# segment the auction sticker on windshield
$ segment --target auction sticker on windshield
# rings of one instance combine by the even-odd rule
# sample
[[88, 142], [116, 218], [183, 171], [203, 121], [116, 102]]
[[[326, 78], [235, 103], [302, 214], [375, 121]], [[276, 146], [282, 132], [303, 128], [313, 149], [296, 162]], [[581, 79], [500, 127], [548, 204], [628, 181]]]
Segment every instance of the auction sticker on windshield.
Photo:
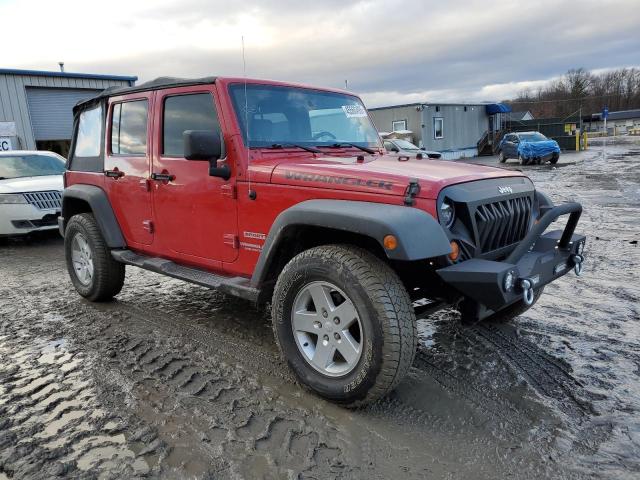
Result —
[[357, 118], [366, 117], [367, 113], [362, 105], [356, 105], [343, 105], [342, 108], [347, 118]]

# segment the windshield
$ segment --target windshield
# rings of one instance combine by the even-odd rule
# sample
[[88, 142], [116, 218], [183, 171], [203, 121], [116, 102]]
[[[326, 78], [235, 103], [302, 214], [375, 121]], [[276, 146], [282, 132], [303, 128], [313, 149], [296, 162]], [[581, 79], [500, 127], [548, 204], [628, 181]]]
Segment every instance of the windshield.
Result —
[[421, 150], [417, 146], [408, 141], [400, 139], [393, 140], [397, 147], [403, 150]]
[[62, 159], [48, 155], [29, 154], [23, 155], [0, 156], [0, 178], [6, 179], [24, 177], [53, 175], [62, 174], [65, 170], [65, 164]]
[[[230, 92], [237, 118], [243, 134], [245, 145], [252, 147], [262, 147], [276, 145], [296, 144], [308, 146], [329, 146], [337, 144], [352, 144], [368, 147], [380, 147], [380, 140], [378, 134], [371, 122], [364, 107], [358, 98], [350, 95], [292, 87], [248, 84], [235, 84], [230, 86]], [[246, 125], [247, 119], [249, 124], [248, 141]]]
[[539, 133], [535, 132], [537, 133], [525, 134], [520, 134], [519, 137], [521, 141], [531, 142], [535, 142], [549, 140], [543, 134]]

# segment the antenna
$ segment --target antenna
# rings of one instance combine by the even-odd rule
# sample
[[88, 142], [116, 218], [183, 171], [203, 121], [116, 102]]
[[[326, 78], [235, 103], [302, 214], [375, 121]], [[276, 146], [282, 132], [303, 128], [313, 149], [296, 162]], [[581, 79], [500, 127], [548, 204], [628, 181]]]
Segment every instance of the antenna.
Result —
[[251, 200], [255, 200], [257, 195], [255, 191], [252, 189], [251, 180], [250, 157], [250, 147], [249, 124], [248, 99], [247, 94], [247, 85], [246, 66], [245, 53], [244, 36], [241, 36], [242, 48], [243, 73], [244, 83], [245, 109], [245, 123], [246, 141], [247, 161], [246, 163], [247, 167], [248, 189], [248, 195]]

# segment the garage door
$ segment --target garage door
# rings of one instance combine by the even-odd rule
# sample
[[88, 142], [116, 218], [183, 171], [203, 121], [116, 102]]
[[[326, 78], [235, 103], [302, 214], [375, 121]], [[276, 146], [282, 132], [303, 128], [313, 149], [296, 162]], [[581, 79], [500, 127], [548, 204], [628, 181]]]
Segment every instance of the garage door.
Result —
[[35, 140], [67, 140], [71, 138], [72, 133], [73, 117], [72, 108], [80, 101], [96, 95], [100, 90], [82, 89], [52, 88], [26, 87], [26, 92], [31, 122]]

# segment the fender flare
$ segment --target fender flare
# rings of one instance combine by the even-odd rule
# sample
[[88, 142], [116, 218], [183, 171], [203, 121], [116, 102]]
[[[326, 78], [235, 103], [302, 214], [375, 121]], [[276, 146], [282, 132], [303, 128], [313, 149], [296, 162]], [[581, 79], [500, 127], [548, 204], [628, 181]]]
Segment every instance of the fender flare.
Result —
[[[431, 215], [420, 209], [404, 206], [357, 201], [335, 200], [308, 200], [295, 205], [281, 212], [276, 218], [265, 241], [251, 280], [252, 285], [260, 285], [264, 280], [280, 243], [289, 227], [302, 226], [313, 226], [345, 231], [371, 237], [381, 245], [389, 259], [396, 260], [413, 261], [446, 255], [451, 252], [450, 242], [442, 227]], [[395, 250], [384, 249], [383, 240], [386, 235], [394, 235], [399, 243]]]
[[126, 248], [126, 243], [124, 237], [105, 191], [98, 187], [93, 185], [76, 184], [66, 188], [63, 192], [62, 199], [62, 217], [61, 233], [63, 234], [69, 219], [67, 215], [68, 211], [69, 200], [74, 199], [82, 200], [89, 204], [107, 246], [111, 248]]

